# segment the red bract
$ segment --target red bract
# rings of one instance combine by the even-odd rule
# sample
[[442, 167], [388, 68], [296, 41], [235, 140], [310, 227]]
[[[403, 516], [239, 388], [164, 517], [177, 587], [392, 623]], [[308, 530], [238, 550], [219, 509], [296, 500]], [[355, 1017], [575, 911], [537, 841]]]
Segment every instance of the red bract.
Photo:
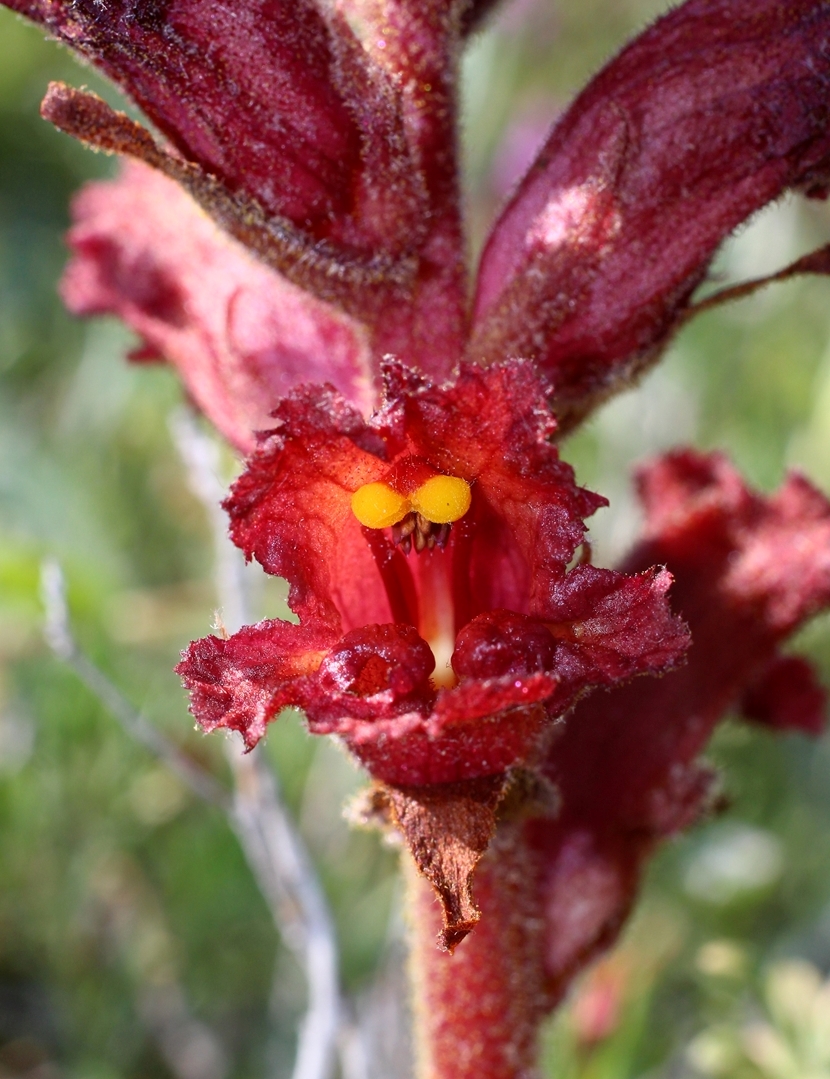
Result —
[[256, 200], [266, 214], [318, 239], [336, 239], [374, 259], [379, 249], [392, 252], [407, 247], [417, 223], [417, 189], [392, 88], [366, 56], [339, 17], [328, 15], [310, 0], [250, 0], [242, 4], [221, 0], [113, 0], [102, 6], [94, 0], [22, 0], [9, 6], [44, 24], [54, 35], [86, 56], [125, 90], [186, 160], [221, 180], [228, 190]]
[[[824, 194], [830, 150], [826, 108], [830, 14], [819, 0], [782, 4], [774, 0], [689, 0], [641, 36], [596, 78], [567, 112], [494, 228], [484, 254], [473, 313], [469, 318], [456, 163], [455, 72], [462, 22], [481, 16], [490, 4], [351, 0], [339, 6], [366, 31], [359, 43], [342, 18], [312, 4], [152, 2], [69, 4], [60, 0], [16, 0], [11, 4], [87, 54], [139, 101], [179, 153], [160, 147], [143, 130], [90, 95], [57, 86], [44, 102], [44, 116], [91, 144], [142, 159], [186, 187], [216, 221], [264, 261], [262, 293], [283, 294], [286, 278], [337, 311], [293, 301], [298, 318], [337, 326], [333, 372], [339, 389], [362, 404], [350, 382], [367, 372], [378, 388], [381, 359], [388, 352], [434, 376], [446, 377], [463, 354], [475, 364], [519, 356], [535, 360], [553, 377], [561, 432], [649, 364], [694, 309], [693, 295], [722, 239], [751, 214], [789, 188]], [[154, 300], [129, 285], [135, 260], [179, 295], [195, 296], [190, 245], [166, 242], [170, 219], [159, 196], [144, 202], [145, 228], [140, 237], [107, 202], [124, 207], [140, 183], [134, 175], [78, 202], [77, 256], [66, 293], [73, 310], [114, 310], [180, 368], [194, 398], [244, 450], [252, 445], [227, 423], [228, 407], [205, 390], [200, 372], [219, 365], [231, 400], [259, 385], [269, 408], [300, 375], [301, 358], [313, 378], [322, 362], [307, 333], [290, 349], [280, 322], [258, 328], [256, 350], [243, 344], [249, 320], [225, 287], [211, 310], [213, 328], [186, 341], [164, 330]], [[200, 234], [201, 251], [210, 264], [229, 257], [229, 242], [216, 234], [214, 256], [207, 254], [209, 229], [192, 225], [184, 214], [180, 235]], [[797, 272], [828, 272], [825, 257], [798, 263]], [[195, 307], [209, 305], [213, 292], [203, 287]], [[225, 342], [215, 340], [222, 324], [232, 327]], [[263, 353], [286, 361], [261, 364]]]
[[474, 329], [467, 353], [481, 363], [516, 354], [533, 357], [555, 382], [559, 420], [568, 428], [621, 385], [629, 384], [659, 353], [690, 312], [693, 296], [723, 238], [757, 209], [792, 187], [823, 198], [830, 182], [830, 134], [826, 91], [830, 74], [830, 11], [825, 3], [806, 0], [783, 4], [778, 0], [691, 0], [659, 21], [624, 50], [577, 99], [554, 130], [492, 233], [480, 267]]
[[[376, 12], [386, 35], [381, 56], [356, 38], [344, 17], [323, 4], [257, 0], [251, 3], [134, 0], [105, 6], [59, 0], [22, 1], [8, 5], [40, 21], [107, 71], [145, 110], [173, 147], [161, 146], [144, 130], [91, 95], [54, 85], [43, 104], [43, 116], [90, 144], [141, 159], [181, 183], [219, 224], [287, 279], [360, 319], [378, 357], [388, 350], [432, 373], [447, 374], [461, 351], [466, 318], [465, 275], [454, 151], [454, 81], [456, 13], [444, 2]], [[369, 10], [356, 13], [367, 26], [373, 22]]]

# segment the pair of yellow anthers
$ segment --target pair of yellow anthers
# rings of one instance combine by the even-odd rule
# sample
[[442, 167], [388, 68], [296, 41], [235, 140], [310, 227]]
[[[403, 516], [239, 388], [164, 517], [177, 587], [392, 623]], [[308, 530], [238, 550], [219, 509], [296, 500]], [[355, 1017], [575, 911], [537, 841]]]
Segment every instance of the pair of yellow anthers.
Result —
[[436, 525], [450, 524], [464, 516], [470, 508], [471, 500], [470, 485], [463, 479], [458, 477], [436, 474], [406, 496], [386, 483], [378, 481], [363, 485], [352, 496], [351, 507], [355, 516], [362, 525], [375, 529], [390, 527], [400, 522], [410, 513], [420, 514], [426, 521]]

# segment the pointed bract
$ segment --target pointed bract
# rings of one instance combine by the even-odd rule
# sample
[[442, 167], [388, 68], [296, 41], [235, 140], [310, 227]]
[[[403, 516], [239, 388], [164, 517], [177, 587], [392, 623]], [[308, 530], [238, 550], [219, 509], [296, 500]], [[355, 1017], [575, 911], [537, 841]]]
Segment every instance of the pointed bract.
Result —
[[256, 201], [267, 214], [292, 222], [316, 239], [328, 238], [362, 250], [378, 248], [397, 253], [409, 246], [422, 207], [408, 162], [394, 90], [380, 71], [372, 68], [343, 21], [325, 18], [312, 0], [114, 0], [103, 5], [93, 0], [13, 0], [7, 5], [36, 21], [87, 58], [120, 86], [185, 158], [221, 181], [231, 193], [239, 192]]
[[683, 319], [719, 245], [742, 221], [790, 187], [824, 196], [830, 181], [830, 130], [826, 91], [830, 78], [830, 6], [819, 0], [754, 0], [688, 0], [635, 40], [582, 92], [555, 129], [492, 232], [481, 263], [473, 333], [467, 356], [475, 362], [491, 362], [506, 355], [530, 357], [549, 375], [556, 389], [555, 409], [566, 430], [609, 394], [625, 385], [654, 360]]

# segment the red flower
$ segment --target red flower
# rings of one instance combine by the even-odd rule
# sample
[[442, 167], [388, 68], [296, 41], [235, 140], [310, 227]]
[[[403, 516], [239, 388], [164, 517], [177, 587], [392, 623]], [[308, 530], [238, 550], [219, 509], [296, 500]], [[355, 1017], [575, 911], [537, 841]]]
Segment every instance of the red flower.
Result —
[[[64, 297], [77, 312], [116, 311], [143, 336], [142, 358], [163, 356], [177, 366], [194, 400], [238, 448], [254, 453], [228, 501], [234, 540], [270, 572], [288, 577], [298, 623], [270, 622], [192, 644], [181, 666], [202, 725], [238, 728], [252, 745], [283, 704], [301, 704], [314, 731], [338, 733], [389, 788], [375, 806], [392, 815], [446, 904], [446, 943], [453, 944], [475, 920], [469, 877], [492, 834], [498, 802], [523, 801], [525, 813], [550, 805], [551, 782], [561, 789], [562, 813], [527, 826], [549, 925], [574, 915], [572, 881], [593, 881], [598, 915], [564, 934], [548, 967], [560, 981], [612, 935], [630, 900], [642, 859], [657, 839], [695, 816], [706, 784], [690, 761], [729, 702], [743, 698], [749, 715], [775, 726], [817, 727], [817, 690], [803, 663], [778, 658], [774, 647], [801, 619], [826, 602], [827, 504], [797, 479], [770, 508], [744, 490], [725, 465], [681, 455], [655, 467], [648, 487], [654, 543], [623, 574], [570, 563], [584, 536], [583, 521], [602, 501], [578, 487], [552, 445], [555, 409], [560, 435], [647, 367], [696, 308], [693, 297], [720, 242], [744, 219], [789, 188], [824, 197], [830, 185], [830, 5], [820, 0], [687, 0], [638, 38], [592, 82], [561, 120], [489, 235], [473, 300], [468, 300], [456, 161], [455, 80], [460, 38], [492, 5], [444, 0], [112, 0], [14, 0], [8, 5], [39, 21], [111, 75], [154, 122], [165, 143], [92, 95], [53, 86], [42, 107], [46, 118], [95, 146], [137, 159], [116, 182], [90, 186], [78, 199]], [[684, 573], [680, 608], [700, 637], [687, 672], [639, 682], [580, 704], [530, 781], [519, 766], [541, 764], [546, 730], [585, 690], [674, 664], [686, 642], [665, 604], [669, 573], [647, 567], [664, 562]], [[827, 252], [818, 252], [780, 274], [828, 270]]]
[[[276, 408], [278, 429], [263, 440], [227, 500], [233, 540], [269, 572], [288, 578], [298, 625], [268, 620], [225, 639], [212, 637], [193, 643], [177, 669], [191, 691], [191, 707], [204, 729], [237, 728], [252, 747], [284, 705], [302, 705], [312, 732], [339, 734], [375, 777], [394, 788], [392, 809], [422, 868], [446, 896], [446, 943], [456, 944], [477, 919], [468, 879], [492, 832], [508, 770], [537, 760], [546, 730], [587, 689], [674, 665], [689, 644], [684, 625], [669, 613], [665, 597], [671, 578], [665, 570], [649, 569], [633, 576], [569, 563], [584, 538], [583, 519], [605, 501], [579, 487], [549, 440], [555, 426], [537, 375], [529, 364], [514, 362], [484, 370], [463, 366], [455, 382], [439, 387], [397, 364], [386, 367], [386, 402], [368, 423], [332, 389], [297, 389]], [[450, 869], [432, 864], [445, 830], [430, 821], [430, 845], [424, 851], [419, 787], [452, 789], [479, 830], [468, 844], [476, 855], [455, 883]], [[433, 484], [458, 486], [468, 499], [446, 512], [427, 497]], [[359, 522], [368, 515], [355, 498], [378, 492], [382, 514], [368, 527]]]
[[[542, 730], [588, 687], [612, 683], [675, 663], [688, 644], [684, 627], [668, 613], [664, 597], [671, 577], [658, 569], [630, 576], [585, 565], [566, 568], [584, 538], [583, 518], [605, 502], [574, 484], [573, 473], [547, 439], [555, 426], [532, 366], [515, 362], [486, 370], [464, 367], [454, 383], [439, 388], [395, 364], [387, 369], [386, 403], [368, 423], [334, 391], [297, 390], [274, 413], [280, 426], [256, 451], [227, 501], [233, 540], [269, 572], [288, 578], [298, 625], [268, 620], [224, 640], [213, 636], [192, 645], [178, 669], [192, 692], [192, 707], [203, 726], [237, 728], [251, 747], [264, 734], [265, 724], [289, 703], [304, 707], [313, 733], [339, 733], [376, 777], [397, 786], [453, 782], [501, 773], [532, 756]], [[471, 503], [452, 524], [428, 523], [429, 506], [403, 520], [386, 527], [363, 527], [351, 507], [354, 493], [376, 484], [412, 493], [448, 475], [470, 487]]]
[[[779, 644], [805, 620], [830, 603], [830, 503], [800, 477], [793, 476], [770, 498], [752, 492], [723, 457], [680, 451], [641, 471], [639, 485], [646, 516], [644, 539], [624, 563], [628, 573], [664, 560], [674, 573], [673, 600], [688, 619], [692, 637], [687, 663], [659, 678], [641, 678], [607, 693], [595, 693], [580, 701], [547, 751], [541, 773], [559, 791], [559, 806], [506, 822], [498, 850], [484, 858], [475, 877], [476, 897], [483, 912], [477, 929], [448, 963], [426, 942], [419, 957], [426, 986], [425, 1010], [438, 1018], [429, 1033], [435, 1076], [456, 1075], [459, 1029], [473, 1031], [464, 1047], [472, 1062], [464, 1076], [511, 1077], [533, 1067], [538, 1022], [566, 994], [576, 973], [614, 942], [634, 903], [648, 859], [660, 841], [690, 825], [713, 802], [716, 775], [697, 760], [718, 720], [769, 672], [791, 662], [780, 658]], [[767, 706], [777, 718], [815, 715], [815, 698], [805, 712], [802, 677], [783, 679]], [[459, 987], [496, 984], [500, 977], [511, 987], [503, 995], [459, 991]]]

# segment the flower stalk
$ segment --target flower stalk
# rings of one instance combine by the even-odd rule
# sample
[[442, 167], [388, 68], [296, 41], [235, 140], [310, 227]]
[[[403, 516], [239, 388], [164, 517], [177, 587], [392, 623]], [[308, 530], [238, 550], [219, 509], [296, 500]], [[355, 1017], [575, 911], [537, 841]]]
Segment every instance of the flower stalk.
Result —
[[483, 912], [479, 928], [451, 954], [434, 947], [441, 924], [440, 908], [431, 889], [410, 862], [407, 867], [407, 910], [411, 928], [411, 978], [418, 1079], [534, 1079], [540, 1024], [552, 1006], [542, 963], [544, 924], [527, 900], [532, 893], [527, 884], [541, 869], [529, 848], [520, 842], [520, 824], [505, 822], [499, 826], [476, 875], [476, 898]]

